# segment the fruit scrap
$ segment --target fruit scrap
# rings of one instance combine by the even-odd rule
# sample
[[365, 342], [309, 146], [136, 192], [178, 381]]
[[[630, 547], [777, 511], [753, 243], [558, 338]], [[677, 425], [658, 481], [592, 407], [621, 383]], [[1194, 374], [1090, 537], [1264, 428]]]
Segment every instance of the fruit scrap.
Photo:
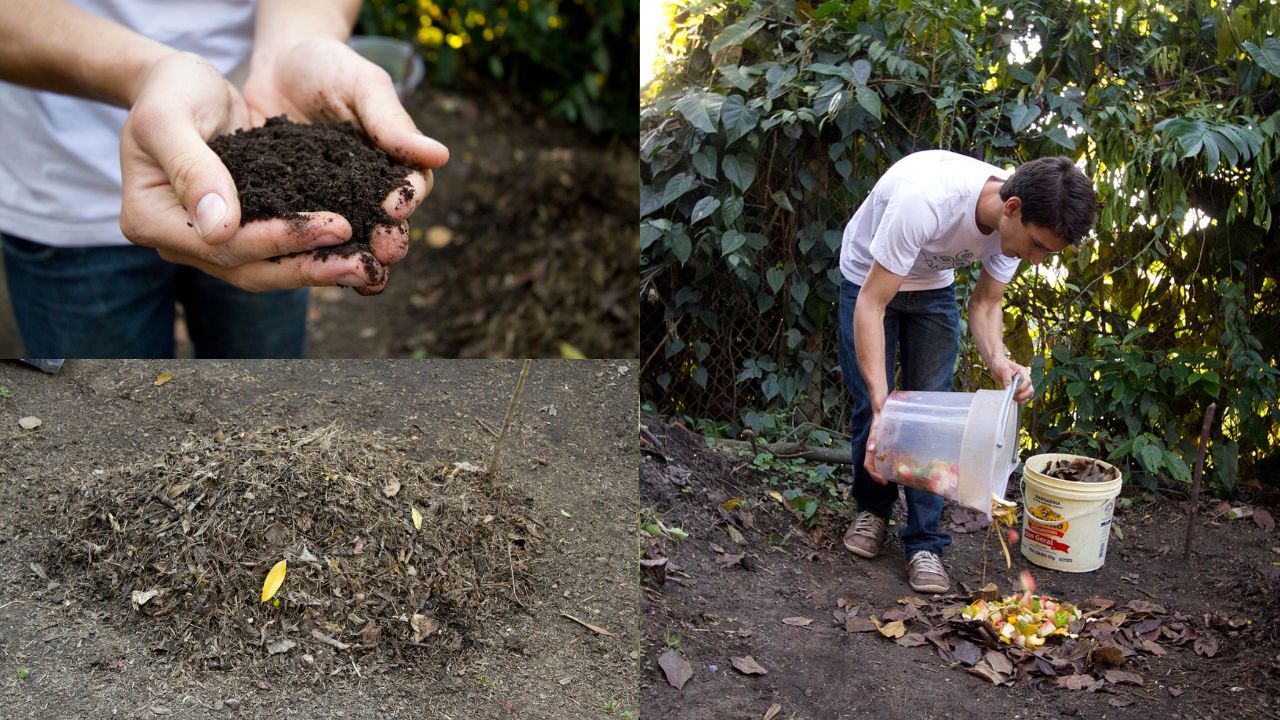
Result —
[[963, 619], [990, 622], [1001, 642], [1011, 644], [1030, 649], [1035, 649], [1045, 644], [1047, 638], [1060, 636], [1075, 637], [1068, 629], [1069, 623], [1082, 617], [1081, 611], [1073, 605], [1042, 595], [1017, 594], [992, 602], [980, 599], [965, 607], [960, 614]]

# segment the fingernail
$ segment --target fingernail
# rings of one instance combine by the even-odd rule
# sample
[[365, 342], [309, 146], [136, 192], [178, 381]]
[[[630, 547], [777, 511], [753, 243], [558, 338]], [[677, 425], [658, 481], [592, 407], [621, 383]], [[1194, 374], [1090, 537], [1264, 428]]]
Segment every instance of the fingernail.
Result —
[[312, 250], [324, 247], [329, 247], [339, 245], [346, 241], [334, 235], [327, 234], [318, 237], [309, 244], [307, 249]]
[[362, 275], [358, 273], [349, 273], [338, 279], [338, 284], [348, 287], [363, 287], [368, 284], [366, 278]]
[[195, 228], [202, 237], [206, 237], [225, 217], [227, 210], [227, 206], [224, 200], [215, 193], [208, 193], [198, 201], [195, 218]]
[[420, 136], [419, 143], [431, 151], [445, 154], [447, 156], [449, 152], [447, 147], [443, 144], [436, 140], [424, 135]]

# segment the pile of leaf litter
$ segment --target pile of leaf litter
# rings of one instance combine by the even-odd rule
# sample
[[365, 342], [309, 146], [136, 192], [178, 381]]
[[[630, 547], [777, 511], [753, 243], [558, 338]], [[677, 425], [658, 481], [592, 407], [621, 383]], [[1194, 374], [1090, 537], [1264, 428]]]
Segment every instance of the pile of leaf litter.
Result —
[[[875, 632], [903, 647], [931, 645], [944, 662], [997, 685], [1011, 685], [1017, 682], [1046, 683], [1065, 689], [1095, 692], [1117, 685], [1145, 685], [1140, 669], [1142, 659], [1166, 655], [1170, 649], [1188, 645], [1200, 656], [1212, 658], [1231, 643], [1239, 643], [1251, 624], [1247, 618], [1215, 613], [1196, 618], [1144, 600], [1131, 600], [1121, 608], [1110, 599], [1090, 598], [1079, 603], [1080, 617], [1067, 623], [1065, 633], [1052, 633], [1044, 644], [1034, 650], [1001, 640], [1001, 633], [990, 622], [971, 618], [969, 595], [955, 594], [938, 596], [931, 601], [913, 595], [898, 599], [901, 607], [878, 612], [842, 598], [833, 612], [835, 622], [849, 632]], [[1126, 697], [1111, 701], [1117, 708], [1133, 701]], [[1183, 690], [1171, 687], [1169, 692], [1175, 696]]]
[[[277, 427], [261, 432], [216, 433], [213, 437], [191, 436], [158, 457], [106, 472], [74, 491], [58, 532], [58, 556], [50, 560], [80, 592], [128, 613], [156, 650], [174, 653], [206, 669], [261, 668], [280, 673], [299, 672], [320, 679], [330, 674], [403, 666], [438, 667], [476, 643], [479, 632], [521, 608], [530, 591], [530, 567], [542, 537], [528, 499], [470, 464], [434, 465], [411, 461], [396, 449], [396, 441], [332, 426], [319, 429]], [[282, 586], [268, 602], [261, 601], [266, 575], [282, 559], [288, 567]]]

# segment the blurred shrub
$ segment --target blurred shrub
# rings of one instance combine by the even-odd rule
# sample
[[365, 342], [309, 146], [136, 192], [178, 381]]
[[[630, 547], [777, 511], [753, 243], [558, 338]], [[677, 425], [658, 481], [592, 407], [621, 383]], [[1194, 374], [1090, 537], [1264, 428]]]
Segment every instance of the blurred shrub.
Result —
[[358, 28], [365, 34], [390, 36], [415, 42], [426, 62], [428, 75], [437, 86], [457, 86], [489, 78], [540, 103], [553, 115], [581, 125], [598, 134], [617, 134], [629, 139], [638, 137], [638, 109], [639, 0], [415, 0], [364, 0]]

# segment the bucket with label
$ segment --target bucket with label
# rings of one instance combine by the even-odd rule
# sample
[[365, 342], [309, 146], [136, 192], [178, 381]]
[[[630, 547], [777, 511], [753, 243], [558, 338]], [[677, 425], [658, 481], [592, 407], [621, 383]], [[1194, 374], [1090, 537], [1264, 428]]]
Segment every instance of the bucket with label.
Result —
[[878, 472], [891, 481], [948, 498], [991, 517], [992, 496], [1003, 498], [1010, 474], [1018, 463], [1017, 444], [1020, 408], [1012, 399], [1022, 376], [1016, 376], [1007, 390], [980, 390], [974, 393], [956, 392], [896, 391], [890, 394], [882, 410], [876, 438], [875, 464]]
[[[1121, 490], [1122, 478], [1119, 469], [1107, 463], [1078, 455], [1052, 453], [1033, 456], [1025, 461], [1023, 472], [1023, 516], [1021, 548], [1024, 556], [1033, 563], [1043, 567], [1068, 572], [1085, 572], [1095, 570], [1104, 564], [1115, 501]], [[1054, 476], [1051, 469], [1064, 463], [1089, 463], [1100, 471], [1094, 476], [1099, 479], [1088, 481], [1069, 480]]]

